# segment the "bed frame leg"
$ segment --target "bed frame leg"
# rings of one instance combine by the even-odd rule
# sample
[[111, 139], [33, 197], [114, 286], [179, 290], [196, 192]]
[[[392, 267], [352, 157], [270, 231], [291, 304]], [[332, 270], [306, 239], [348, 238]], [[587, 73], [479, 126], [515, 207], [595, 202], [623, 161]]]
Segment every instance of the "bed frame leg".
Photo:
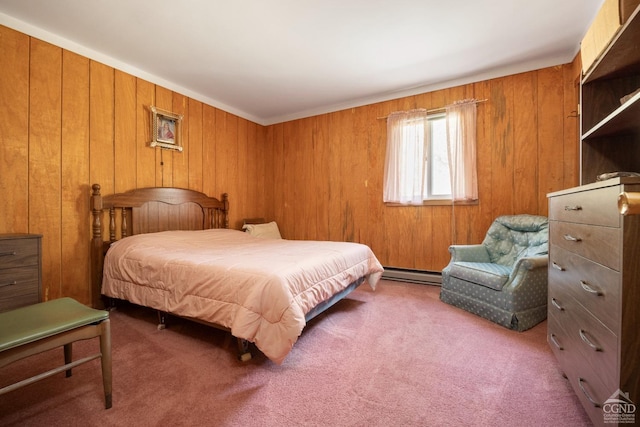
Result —
[[252, 356], [252, 355], [249, 349], [249, 341], [245, 340], [246, 339], [237, 338], [238, 350], [238, 360], [245, 362], [251, 360]]
[[157, 311], [158, 315], [158, 322], [157, 328], [158, 330], [162, 330], [166, 329], [166, 321], [167, 313], [159, 310]]
[[113, 311], [117, 309], [116, 302], [117, 301], [113, 298], [105, 296], [103, 296], [103, 303], [106, 311]]

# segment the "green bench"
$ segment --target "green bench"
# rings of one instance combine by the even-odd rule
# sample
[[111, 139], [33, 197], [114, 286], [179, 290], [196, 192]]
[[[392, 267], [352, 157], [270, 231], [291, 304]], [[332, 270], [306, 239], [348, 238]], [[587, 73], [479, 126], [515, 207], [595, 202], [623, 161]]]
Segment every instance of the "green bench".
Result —
[[[4, 394], [66, 370], [66, 378], [71, 376], [72, 368], [100, 357], [106, 408], [112, 408], [112, 398], [111, 342], [109, 313], [107, 311], [92, 309], [71, 298], [61, 298], [0, 313], [0, 368], [21, 359], [62, 346], [64, 347], [64, 365], [4, 387], [0, 389], [0, 395]], [[99, 337], [100, 343], [100, 352], [74, 361], [72, 355], [72, 344], [76, 341], [89, 339]]]

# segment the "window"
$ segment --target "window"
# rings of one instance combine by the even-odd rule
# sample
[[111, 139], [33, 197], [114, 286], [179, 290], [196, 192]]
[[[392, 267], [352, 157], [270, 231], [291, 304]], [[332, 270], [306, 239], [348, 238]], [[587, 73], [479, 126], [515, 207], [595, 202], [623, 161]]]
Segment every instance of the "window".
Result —
[[407, 204], [421, 204], [426, 200], [442, 200], [451, 199], [451, 190], [446, 135], [446, 125], [445, 114], [428, 115], [423, 109], [409, 112], [393, 113], [389, 118], [387, 157], [387, 162], [385, 172], [385, 180], [390, 186], [385, 188], [384, 202]]
[[425, 157], [425, 181], [424, 185], [425, 191], [424, 196], [424, 200], [435, 199], [451, 199], [451, 187], [450, 172], [447, 149], [446, 130], [446, 122], [444, 113], [427, 117], [428, 134], [427, 153]]
[[427, 201], [442, 201], [465, 202], [477, 200], [477, 178], [475, 153], [476, 113], [476, 100], [464, 100], [446, 107], [444, 113], [430, 114], [423, 109], [392, 113], [387, 117], [387, 149], [385, 162], [383, 202], [413, 205], [420, 205]]

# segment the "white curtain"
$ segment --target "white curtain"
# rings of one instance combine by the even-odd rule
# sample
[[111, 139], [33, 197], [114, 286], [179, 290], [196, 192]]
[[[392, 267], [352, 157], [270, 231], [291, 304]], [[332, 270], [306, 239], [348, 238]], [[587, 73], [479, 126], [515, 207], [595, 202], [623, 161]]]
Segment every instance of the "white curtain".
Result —
[[474, 201], [478, 200], [476, 149], [476, 105], [477, 101], [473, 99], [460, 101], [446, 107], [446, 123], [452, 196], [454, 203], [458, 201]]
[[391, 113], [387, 119], [387, 144], [384, 175], [384, 183], [383, 198], [384, 202], [421, 205], [423, 201], [425, 165], [425, 158], [428, 134], [427, 129], [427, 109], [415, 110]]

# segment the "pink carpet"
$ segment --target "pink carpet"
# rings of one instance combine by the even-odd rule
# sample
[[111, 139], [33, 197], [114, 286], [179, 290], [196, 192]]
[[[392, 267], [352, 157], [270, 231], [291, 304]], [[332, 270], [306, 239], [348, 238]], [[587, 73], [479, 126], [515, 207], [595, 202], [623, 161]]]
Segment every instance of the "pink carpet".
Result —
[[[235, 341], [226, 333], [177, 318], [169, 329], [157, 331], [154, 311], [126, 305], [111, 313], [113, 350], [113, 408], [105, 410], [98, 360], [75, 368], [71, 379], [60, 374], [0, 397], [0, 426], [154, 426], [159, 425], [220, 426], [576, 426], [591, 425], [572, 390], [562, 376], [546, 341], [546, 322], [519, 334], [438, 301], [439, 287], [383, 281], [375, 292], [364, 285], [324, 314], [310, 322], [283, 365], [275, 365], [258, 352], [248, 364], [235, 359]], [[63, 362], [61, 349], [16, 362], [0, 371], [0, 386]], [[95, 341], [77, 343], [74, 348], [76, 358], [98, 349]]]

